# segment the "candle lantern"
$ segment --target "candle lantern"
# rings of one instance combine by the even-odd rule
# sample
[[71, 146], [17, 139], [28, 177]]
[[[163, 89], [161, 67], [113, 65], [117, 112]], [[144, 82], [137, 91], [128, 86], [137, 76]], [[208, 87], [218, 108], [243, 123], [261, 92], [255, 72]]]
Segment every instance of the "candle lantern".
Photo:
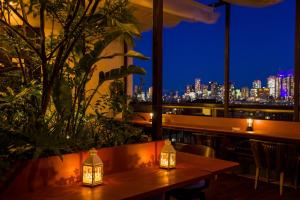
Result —
[[245, 130], [249, 131], [253, 131], [253, 126], [254, 120], [252, 118], [248, 118], [247, 121], [247, 129]]
[[85, 161], [83, 165], [83, 178], [82, 176], [83, 185], [91, 186], [95, 186], [101, 184], [103, 181], [103, 163], [99, 156], [97, 154], [97, 150], [94, 148], [89, 151], [89, 156]]
[[160, 167], [163, 168], [169, 169], [177, 167], [176, 166], [176, 152], [174, 148], [169, 140], [165, 140], [165, 144], [162, 149], [160, 155]]
[[152, 122], [153, 117], [153, 113], [150, 113], [150, 117], [149, 121]]

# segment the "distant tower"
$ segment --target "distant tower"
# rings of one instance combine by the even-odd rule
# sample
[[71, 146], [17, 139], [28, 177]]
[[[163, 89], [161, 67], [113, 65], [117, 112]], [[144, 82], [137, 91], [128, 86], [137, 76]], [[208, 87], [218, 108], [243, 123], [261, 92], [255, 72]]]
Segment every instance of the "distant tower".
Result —
[[276, 93], [276, 76], [269, 76], [267, 79], [267, 88], [271, 89], [270, 90], [270, 96], [274, 97], [272, 98], [277, 98]]
[[210, 94], [211, 98], [216, 98], [218, 91], [218, 83], [214, 81], [210, 81], [212, 82], [209, 82], [208, 88], [209, 86]]
[[191, 85], [187, 85], [186, 88], [186, 94], [190, 94], [188, 93], [192, 92], [192, 86]]
[[247, 87], [243, 87], [241, 90], [241, 97], [243, 100], [247, 100], [249, 97], [249, 88]]
[[261, 80], [254, 80], [252, 84], [252, 88], [255, 89], [261, 88], [262, 87], [261, 82]]
[[179, 91], [176, 91], [175, 94], [175, 98], [178, 98], [179, 96]]
[[196, 78], [195, 81], [195, 92], [198, 94], [200, 94], [201, 90], [201, 79], [200, 78]]
[[275, 98], [280, 98], [281, 96], [281, 91], [282, 85], [281, 87], [282, 83], [283, 76], [282, 74], [278, 74], [276, 78], [275, 89]]
[[284, 82], [286, 82], [286, 86], [287, 96], [289, 97], [293, 97], [294, 95], [294, 79], [293, 72], [291, 71], [289, 71], [284, 79]]
[[153, 91], [153, 87], [151, 87], [153, 86], [149, 87], [147, 95], [147, 99], [150, 100], [152, 99]]
[[138, 94], [139, 90], [139, 86], [138, 85], [134, 85], [134, 94]]
[[276, 91], [276, 98], [282, 97], [285, 98], [290, 98], [294, 96], [294, 82], [293, 71], [291, 70], [287, 71], [279, 71], [276, 77], [276, 85], [275, 83]]

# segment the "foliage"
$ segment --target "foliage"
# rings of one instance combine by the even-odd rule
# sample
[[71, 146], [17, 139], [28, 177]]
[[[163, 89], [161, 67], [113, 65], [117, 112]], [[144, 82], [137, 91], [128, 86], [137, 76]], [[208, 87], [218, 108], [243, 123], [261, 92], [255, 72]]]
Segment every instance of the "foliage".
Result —
[[[40, 156], [54, 155], [86, 149], [96, 145], [105, 146], [127, 143], [135, 137], [138, 141], [138, 136], [141, 132], [129, 125], [128, 120], [129, 107], [127, 105], [128, 99], [125, 94], [103, 96], [102, 103], [110, 106], [114, 113], [122, 112], [125, 120], [124, 122], [117, 121], [99, 110], [93, 115], [86, 114], [88, 109], [95, 108], [90, 104], [103, 83], [110, 80], [115, 80], [112, 85], [111, 92], [115, 89], [116, 84], [120, 86], [119, 80], [131, 74], [145, 74], [145, 70], [139, 66], [131, 65], [127, 67], [123, 66], [106, 72], [99, 70], [97, 85], [90, 91], [86, 91], [86, 86], [93, 76], [98, 62], [105, 59], [111, 59], [118, 56], [142, 59], [148, 59], [143, 55], [132, 50], [125, 53], [115, 52], [110, 55], [103, 55], [103, 51], [114, 41], [118, 40], [132, 46], [134, 37], [140, 37], [140, 33], [136, 26], [135, 21], [127, 4], [127, 0], [106, 0], [100, 4], [100, 0], [32, 0], [28, 1], [17, 0], [12, 3], [8, 0], [0, 1], [0, 61], [0, 78], [1, 82], [0, 93], [0, 135], [1, 139], [0, 144], [0, 168], [7, 166], [7, 160], [17, 160], [21, 158], [36, 158]], [[32, 17], [39, 22], [39, 28], [32, 26]], [[19, 20], [11, 20], [11, 15]]]
[[[110, 91], [109, 95], [104, 95], [98, 99], [96, 106], [94, 107], [96, 115], [94, 116], [92, 121], [90, 125], [94, 131], [95, 142], [100, 144], [102, 146], [111, 146], [125, 144], [140, 141], [142, 134], [142, 130], [131, 125], [129, 121], [131, 116], [133, 112], [131, 106], [127, 105], [130, 99], [124, 92], [124, 83], [118, 80], [116, 80], [110, 84]], [[122, 113], [122, 120], [116, 120], [116, 116], [118, 113]]]

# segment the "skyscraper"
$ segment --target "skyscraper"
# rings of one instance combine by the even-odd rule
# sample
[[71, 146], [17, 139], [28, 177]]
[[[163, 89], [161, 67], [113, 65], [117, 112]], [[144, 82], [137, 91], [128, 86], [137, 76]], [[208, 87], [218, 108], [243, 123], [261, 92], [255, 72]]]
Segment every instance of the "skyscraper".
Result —
[[267, 79], [267, 86], [270, 90], [270, 96], [274, 97], [272, 98], [277, 98], [276, 93], [276, 76], [269, 76]]
[[250, 97], [254, 98], [258, 97], [258, 91], [257, 90], [259, 89], [255, 88], [252, 88], [250, 91]]
[[289, 70], [291, 71], [280, 71], [277, 76], [276, 83], [276, 90], [278, 89], [277, 93], [278, 97], [286, 98], [290, 98], [294, 96], [294, 82], [293, 71]]
[[257, 89], [257, 94], [258, 98], [266, 100], [269, 98], [270, 94], [270, 88], [261, 88]]
[[196, 78], [195, 81], [195, 92], [198, 94], [200, 94], [201, 90], [201, 79], [200, 78]]
[[210, 91], [210, 97], [214, 99], [214, 97], [215, 99], [218, 93], [218, 83], [214, 81], [210, 81], [208, 87], [208, 88]]
[[275, 98], [280, 98], [281, 96], [281, 84], [283, 76], [284, 75], [278, 74], [276, 78], [275, 87]]
[[147, 94], [147, 100], [151, 100], [152, 99], [153, 91], [153, 87], [151, 87], [153, 86], [149, 87]]
[[261, 82], [261, 80], [254, 80], [252, 84], [252, 88], [257, 89], [262, 87]]
[[284, 84], [286, 88], [285, 87], [286, 93], [286, 97], [293, 97], [294, 95], [294, 80], [293, 73], [292, 71], [288, 71], [286, 75], [283, 80], [283, 84]]
[[186, 88], [186, 89], [185, 93], [188, 94], [191, 92], [192, 92], [192, 86], [191, 85], [187, 85]]
[[249, 88], [247, 87], [243, 87], [241, 90], [241, 99], [243, 100], [247, 100], [249, 97]]

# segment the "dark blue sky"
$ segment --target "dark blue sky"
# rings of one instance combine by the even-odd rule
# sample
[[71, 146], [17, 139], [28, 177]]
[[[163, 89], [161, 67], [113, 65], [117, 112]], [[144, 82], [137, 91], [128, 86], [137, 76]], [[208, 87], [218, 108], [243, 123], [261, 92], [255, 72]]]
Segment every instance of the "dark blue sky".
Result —
[[[265, 86], [267, 76], [277, 73], [279, 69], [283, 70], [293, 68], [294, 64], [295, 1], [296, 0], [286, 0], [282, 3], [271, 7], [259, 9], [232, 6], [231, 25], [231, 66], [230, 78], [238, 87], [251, 86], [252, 81], [260, 78]], [[213, 80], [223, 83], [224, 78], [224, 20], [225, 22], [224, 7], [216, 9], [222, 15], [216, 24], [210, 25], [199, 23], [188, 23], [184, 22], [173, 28], [164, 28], [164, 44], [163, 87], [166, 92], [178, 90], [183, 91], [186, 84], [193, 84], [195, 78], [199, 78], [206, 83]], [[152, 31], [142, 33], [142, 38], [136, 41], [136, 45], [135, 49], [148, 56], [152, 57]], [[144, 78], [146, 88], [152, 85], [152, 61], [140, 61], [136, 60], [134, 63], [143, 67], [147, 70], [147, 74]], [[135, 77], [135, 84], [139, 84], [139, 77]]]

